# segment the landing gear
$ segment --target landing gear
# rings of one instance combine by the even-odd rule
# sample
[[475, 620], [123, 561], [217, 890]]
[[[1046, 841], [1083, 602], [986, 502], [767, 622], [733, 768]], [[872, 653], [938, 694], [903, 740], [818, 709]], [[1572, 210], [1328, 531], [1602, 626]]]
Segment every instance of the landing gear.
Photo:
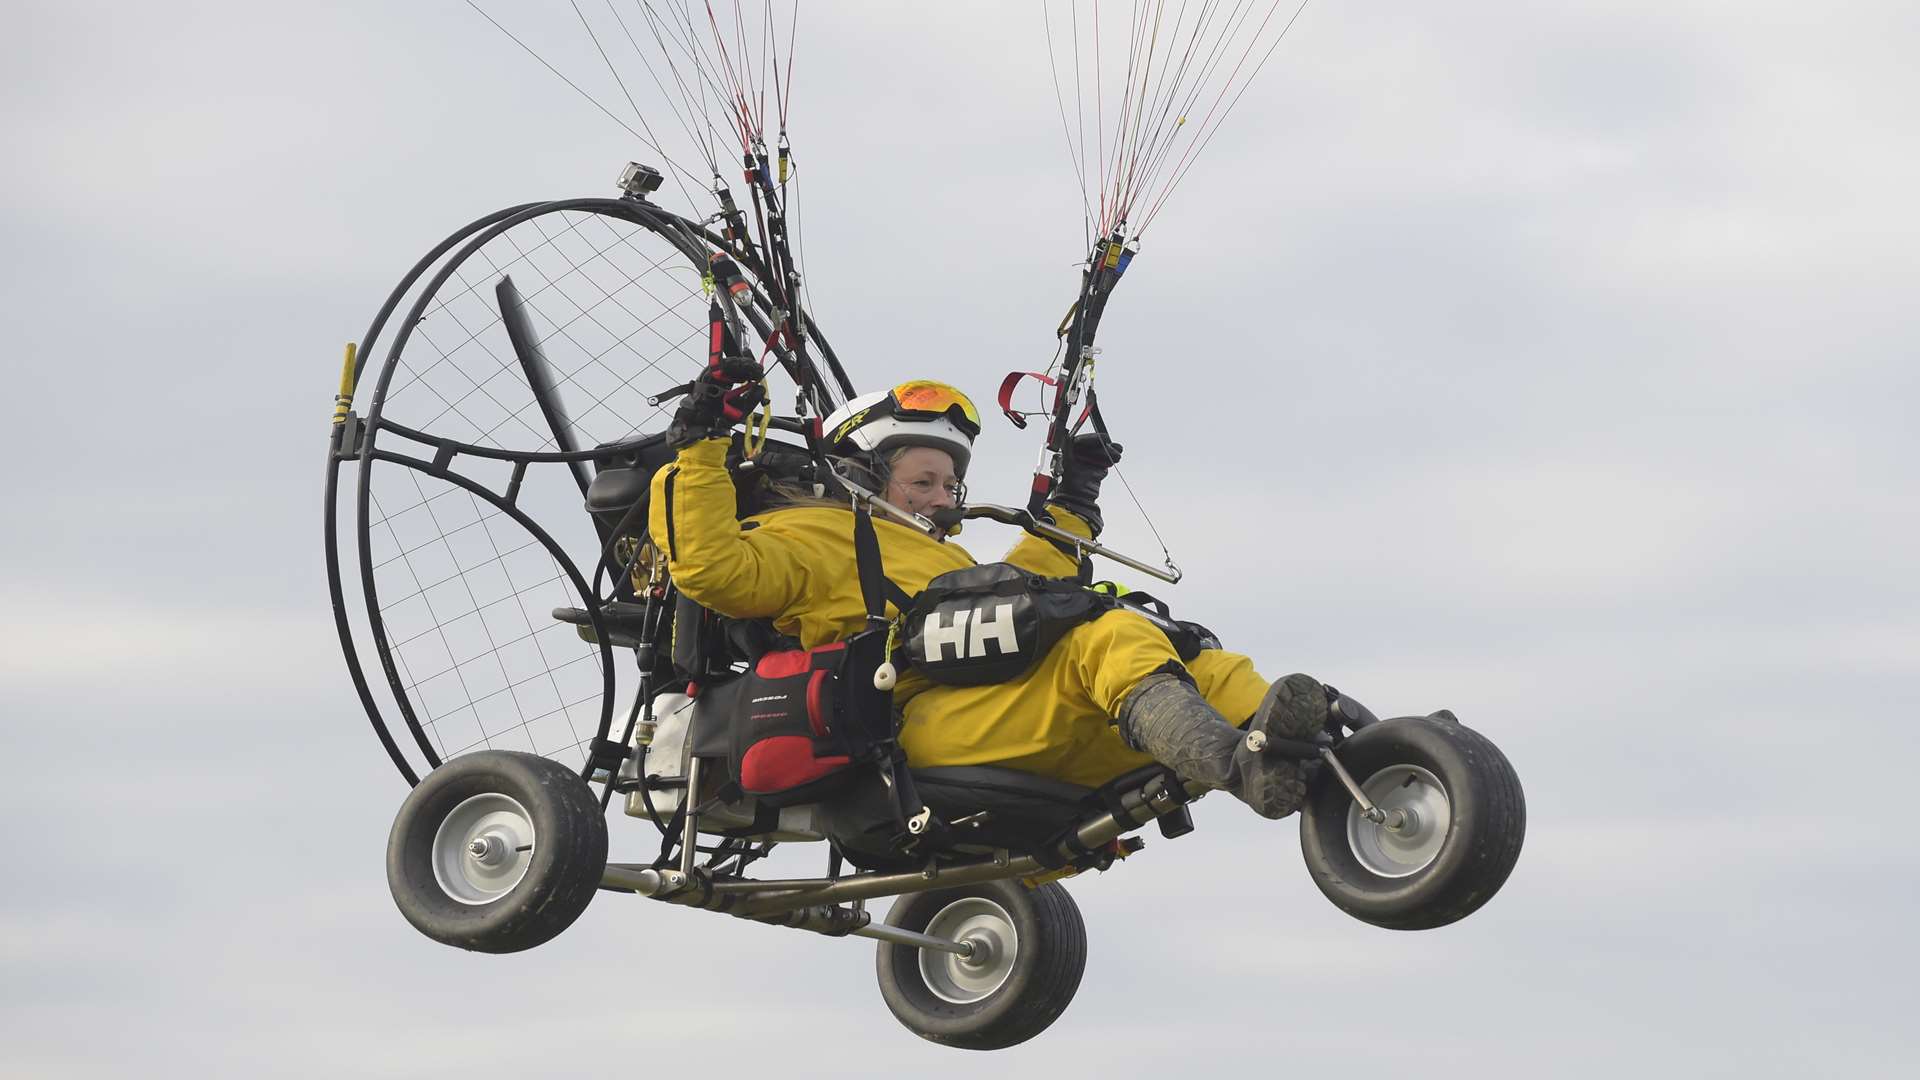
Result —
[[1366, 725], [1337, 746], [1338, 767], [1321, 770], [1310, 788], [1299, 828], [1303, 854], [1314, 883], [1336, 906], [1367, 923], [1391, 929], [1425, 929], [1453, 923], [1483, 906], [1504, 883], [1518, 859], [1525, 831], [1525, 799], [1515, 772], [1497, 747], [1444, 711], [1424, 717], [1406, 717]]
[[929, 1041], [966, 1049], [993, 1050], [1015, 1045], [1039, 1034], [1063, 1013], [1077, 990], [1084, 968], [1087, 942], [1084, 924], [1076, 905], [1061, 886], [1052, 882], [1033, 889], [1014, 879], [908, 895], [895, 902], [887, 921], [892, 926], [960, 943], [960, 953], [883, 940], [878, 949], [877, 966], [881, 993], [889, 1008], [906, 1027]]
[[551, 939], [576, 920], [594, 896], [607, 859], [607, 830], [600, 804], [577, 774], [554, 760], [523, 753], [488, 751], [459, 756], [435, 769], [403, 802], [390, 835], [387, 863], [390, 890], [403, 915], [422, 933], [440, 942], [482, 952], [505, 953], [527, 949]]

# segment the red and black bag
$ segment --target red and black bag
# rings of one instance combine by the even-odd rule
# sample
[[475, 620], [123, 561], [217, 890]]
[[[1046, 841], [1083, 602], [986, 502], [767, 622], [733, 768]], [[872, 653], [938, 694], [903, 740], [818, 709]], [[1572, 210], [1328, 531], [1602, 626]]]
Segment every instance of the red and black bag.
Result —
[[711, 734], [694, 748], [702, 756], [725, 757], [730, 777], [744, 794], [770, 807], [818, 801], [855, 775], [855, 765], [872, 760], [877, 743], [891, 734], [890, 696], [872, 690], [873, 656], [884, 649], [884, 635], [864, 635], [811, 650], [783, 650], [764, 653], [743, 675], [702, 689], [696, 700], [696, 727]]
[[887, 658], [887, 627], [880, 590], [864, 579], [878, 575], [878, 550], [870, 522], [863, 513], [855, 517], [855, 540], [872, 629], [812, 650], [773, 650], [758, 655], [746, 672], [703, 687], [696, 696], [693, 752], [704, 759], [724, 758], [731, 781], [763, 806], [778, 807], [821, 800], [863, 772], [857, 766], [890, 760], [894, 732], [890, 691], [875, 688], [875, 671]]
[[733, 776], [744, 792], [770, 804], [810, 801], [835, 785], [853, 762], [853, 749], [838, 709], [840, 672], [846, 657], [846, 643], [836, 643], [818, 649], [769, 652], [760, 657], [749, 673], [737, 681], [729, 760]]

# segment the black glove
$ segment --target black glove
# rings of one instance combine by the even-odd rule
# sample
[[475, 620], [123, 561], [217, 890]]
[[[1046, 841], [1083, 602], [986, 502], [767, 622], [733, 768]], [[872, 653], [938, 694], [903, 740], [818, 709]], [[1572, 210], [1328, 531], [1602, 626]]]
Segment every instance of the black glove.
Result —
[[1062, 479], [1048, 501], [1085, 520], [1096, 538], [1105, 527], [1097, 504], [1100, 488], [1111, 467], [1119, 462], [1124, 448], [1096, 432], [1086, 432], [1074, 437], [1064, 456]]
[[707, 369], [688, 386], [688, 391], [667, 429], [667, 445], [676, 450], [701, 440], [723, 434], [746, 418], [765, 398], [765, 390], [760, 381], [765, 373], [749, 358], [731, 354], [732, 334], [716, 336], [717, 348], [711, 353]]

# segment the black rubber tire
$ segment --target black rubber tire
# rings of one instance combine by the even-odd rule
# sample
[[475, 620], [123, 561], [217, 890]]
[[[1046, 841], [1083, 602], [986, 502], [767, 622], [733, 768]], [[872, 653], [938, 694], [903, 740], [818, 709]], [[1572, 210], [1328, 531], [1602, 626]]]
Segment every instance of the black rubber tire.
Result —
[[[390, 890], [400, 911], [416, 929], [436, 941], [477, 952], [510, 953], [532, 948], [557, 936], [578, 918], [596, 893], [606, 862], [608, 846], [606, 819], [597, 799], [573, 769], [547, 758], [521, 752], [483, 751], [455, 757], [430, 773], [404, 800], [390, 833], [386, 864]], [[468, 904], [452, 898], [435, 877], [431, 852], [437, 828], [457, 806], [475, 795], [501, 793], [518, 801], [531, 818], [534, 834], [532, 857], [523, 878], [510, 890], [486, 904]]]
[[1011, 917], [1019, 947], [1013, 967], [1004, 984], [987, 997], [973, 1003], [955, 1004], [934, 994], [919, 966], [919, 948], [882, 941], [877, 952], [878, 980], [883, 999], [899, 1022], [922, 1038], [943, 1045], [972, 1050], [995, 1050], [1022, 1043], [1041, 1033], [1065, 1011], [1080, 984], [1086, 960], [1086, 928], [1076, 904], [1062, 886], [1051, 882], [1032, 889], [1017, 881], [1001, 881], [908, 895], [894, 902], [887, 924], [922, 933], [940, 911], [961, 898], [982, 897], [999, 905]]
[[1420, 930], [1451, 924], [1478, 910], [1503, 886], [1518, 860], [1525, 832], [1525, 802], [1519, 779], [1504, 755], [1488, 740], [1443, 712], [1426, 717], [1403, 717], [1363, 727], [1334, 750], [1341, 763], [1359, 784], [1392, 765], [1417, 765], [1432, 773], [1447, 795], [1452, 821], [1434, 861], [1408, 877], [1384, 877], [1362, 866], [1346, 833], [1352, 797], [1330, 768], [1321, 767], [1310, 786], [1300, 825], [1301, 845], [1309, 873], [1323, 894], [1342, 910], [1367, 923], [1389, 929]]

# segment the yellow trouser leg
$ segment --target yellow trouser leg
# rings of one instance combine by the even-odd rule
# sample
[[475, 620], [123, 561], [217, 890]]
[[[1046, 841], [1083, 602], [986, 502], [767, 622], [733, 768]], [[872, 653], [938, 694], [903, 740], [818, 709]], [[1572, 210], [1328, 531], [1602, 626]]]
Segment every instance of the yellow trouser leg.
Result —
[[[1126, 746], [1111, 723], [1122, 702], [1140, 680], [1178, 658], [1166, 636], [1144, 618], [1120, 610], [1074, 628], [1019, 681], [980, 687], [931, 686], [907, 701], [901, 742], [911, 764], [917, 767], [989, 764], [1028, 772], [1095, 787], [1152, 759]], [[1268, 688], [1245, 656], [1208, 650], [1188, 666], [1202, 694], [1233, 724], [1245, 723]]]
[[1241, 726], [1251, 719], [1269, 687], [1269, 682], [1254, 669], [1253, 662], [1244, 655], [1218, 650], [1205, 650], [1186, 665], [1202, 695], [1233, 725]]

